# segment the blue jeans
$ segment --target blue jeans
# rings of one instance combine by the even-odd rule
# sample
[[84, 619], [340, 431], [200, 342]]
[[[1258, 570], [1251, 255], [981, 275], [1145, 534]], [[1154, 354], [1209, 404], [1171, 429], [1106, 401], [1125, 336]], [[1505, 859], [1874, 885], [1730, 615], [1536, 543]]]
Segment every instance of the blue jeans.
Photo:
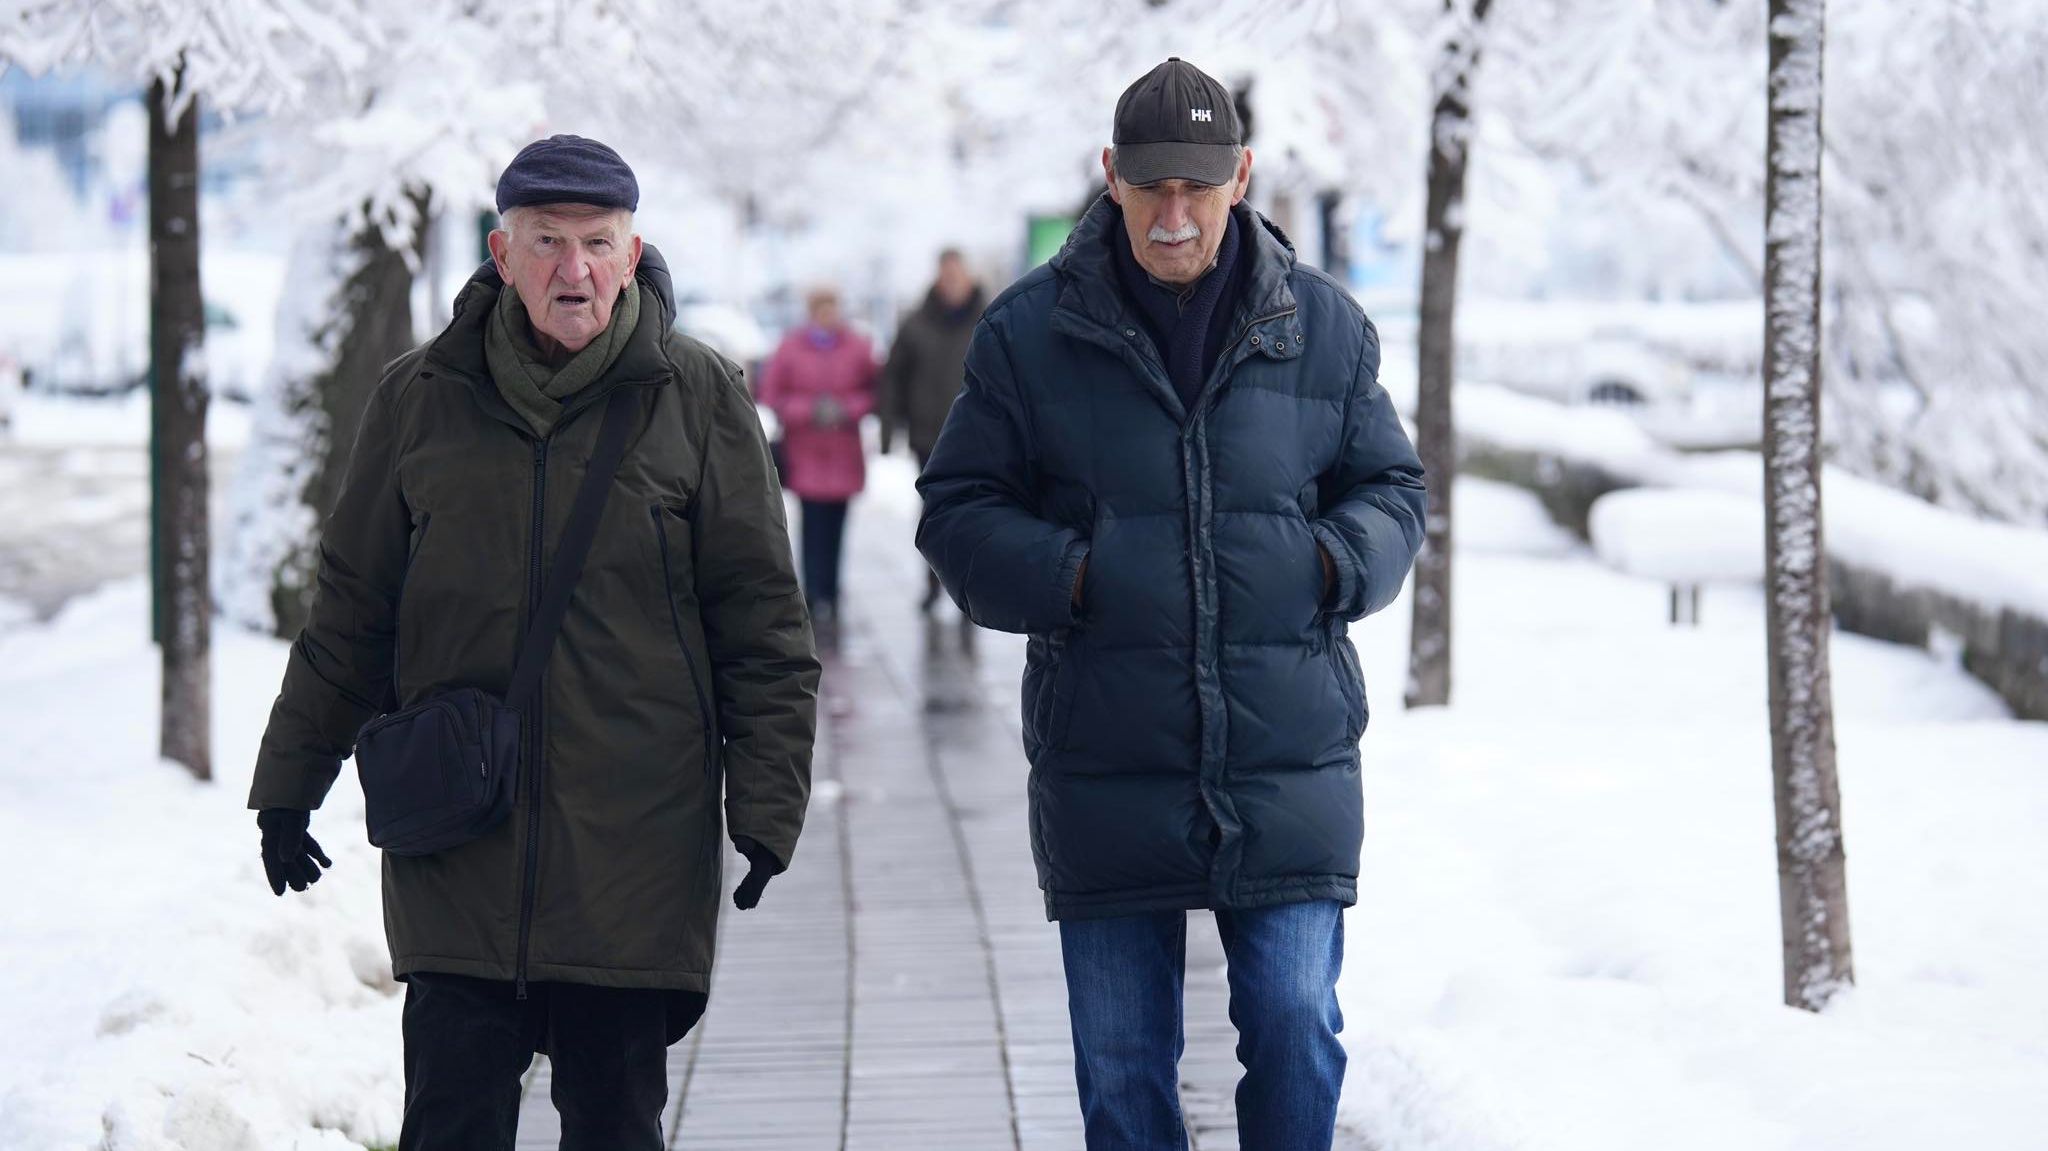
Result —
[[[1237, 1057], [1245, 1069], [1236, 1091], [1240, 1151], [1328, 1151], [1347, 1057], [1338, 1037], [1343, 1022], [1335, 993], [1344, 948], [1341, 905], [1328, 900], [1214, 913], [1229, 966], [1230, 1017], [1238, 1032]], [[1177, 1067], [1184, 1045], [1182, 996], [1185, 965], [1186, 914], [1177, 911], [1106, 919], [1061, 921], [1060, 929], [1076, 1060], [1076, 1073], [1088, 1151], [1185, 1151], [1187, 1139], [1179, 1102]]]

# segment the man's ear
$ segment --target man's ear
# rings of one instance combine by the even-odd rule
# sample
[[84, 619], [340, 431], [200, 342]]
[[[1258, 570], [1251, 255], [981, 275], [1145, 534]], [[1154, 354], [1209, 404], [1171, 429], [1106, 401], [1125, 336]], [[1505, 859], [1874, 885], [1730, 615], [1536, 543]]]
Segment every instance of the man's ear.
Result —
[[487, 234], [487, 245], [498, 273], [505, 282], [510, 283], [512, 278], [508, 267], [507, 256], [509, 249], [509, 233], [502, 229], [495, 229]]
[[1244, 199], [1248, 191], [1252, 162], [1252, 150], [1248, 147], [1243, 147], [1239, 162], [1233, 189], [1232, 205], [1234, 206]]
[[631, 280], [637, 272], [637, 268], [643, 253], [643, 239], [639, 234], [635, 234], [630, 237], [629, 250], [629, 259], [626, 271], [626, 279]]
[[1121, 206], [1121, 198], [1115, 171], [1113, 159], [1113, 148], [1104, 146], [1101, 156], [1101, 161], [1108, 192], [1113, 202]]

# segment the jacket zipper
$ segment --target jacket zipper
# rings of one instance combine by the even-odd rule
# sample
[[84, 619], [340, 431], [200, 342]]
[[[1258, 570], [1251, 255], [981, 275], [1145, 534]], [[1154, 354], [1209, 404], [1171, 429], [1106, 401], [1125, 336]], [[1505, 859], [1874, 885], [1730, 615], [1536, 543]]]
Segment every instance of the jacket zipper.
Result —
[[[1232, 342], [1220, 351], [1210, 377], [1205, 379], [1192, 404], [1186, 410], [1183, 430], [1191, 428], [1201, 407], [1212, 393], [1218, 383], [1229, 372], [1231, 358], [1253, 331], [1261, 325], [1296, 314], [1299, 308], [1289, 308], [1258, 317], [1248, 322]], [[1171, 389], [1171, 382], [1167, 379], [1163, 363], [1155, 353], [1149, 355], [1141, 348], [1138, 353], [1167, 385]]]
[[680, 625], [680, 615], [675, 605], [672, 572], [669, 557], [668, 534], [662, 506], [656, 505], [651, 510], [659, 538], [666, 597], [670, 611], [673, 630], [688, 673], [703, 723], [706, 752], [706, 771], [715, 778], [719, 764], [713, 718], [707, 698], [693, 662]]
[[[1230, 369], [1236, 352], [1259, 326], [1295, 314], [1297, 308], [1289, 308], [1252, 319], [1219, 354], [1211, 376], [1204, 384], [1187, 414], [1187, 421], [1183, 428], [1183, 466], [1190, 481], [1203, 466], [1187, 457], [1194, 444], [1195, 430], [1202, 421], [1201, 409], [1217, 390]], [[1189, 525], [1191, 548], [1202, 538], [1202, 527], [1213, 520], [1213, 512], [1202, 493], [1189, 491]], [[1202, 566], [1204, 570], [1203, 587], [1196, 588], [1196, 604], [1198, 611], [1216, 577], [1212, 545]], [[1212, 824], [1212, 834], [1220, 845], [1222, 817], [1206, 785], [1199, 792]], [[1197, 657], [1198, 679], [1201, 659]]]
[[[528, 823], [522, 881], [515, 978], [515, 999], [527, 999], [527, 972], [531, 925], [537, 896], [540, 779], [542, 774], [542, 725], [544, 692], [538, 687], [528, 705], [528, 728], [527, 783]], [[530, 627], [532, 616], [540, 606], [544, 533], [547, 438], [533, 440], [533, 503], [528, 592], [529, 609], [525, 626]]]

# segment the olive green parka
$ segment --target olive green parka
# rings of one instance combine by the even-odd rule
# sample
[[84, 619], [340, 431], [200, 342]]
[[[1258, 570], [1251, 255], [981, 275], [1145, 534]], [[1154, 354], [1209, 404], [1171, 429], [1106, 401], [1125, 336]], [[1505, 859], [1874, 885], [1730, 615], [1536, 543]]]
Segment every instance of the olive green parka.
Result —
[[819, 666], [795, 575], [781, 497], [759, 421], [738, 367], [672, 328], [675, 311], [666, 264], [650, 245], [636, 273], [642, 313], [626, 349], [604, 375], [569, 399], [549, 436], [539, 440], [493, 385], [485, 362], [484, 327], [504, 283], [487, 263], [458, 294], [452, 322], [436, 339], [392, 363], [369, 401], [337, 503], [323, 530], [315, 596], [262, 740], [248, 806], [318, 808], [367, 719], [465, 685], [501, 694], [597, 437], [605, 398], [621, 387], [637, 393], [637, 418], [528, 724], [526, 761], [511, 818], [476, 840], [431, 856], [383, 858], [386, 932], [396, 975], [428, 970], [489, 978], [708, 992], [727, 830], [790, 861], [806, 814]]

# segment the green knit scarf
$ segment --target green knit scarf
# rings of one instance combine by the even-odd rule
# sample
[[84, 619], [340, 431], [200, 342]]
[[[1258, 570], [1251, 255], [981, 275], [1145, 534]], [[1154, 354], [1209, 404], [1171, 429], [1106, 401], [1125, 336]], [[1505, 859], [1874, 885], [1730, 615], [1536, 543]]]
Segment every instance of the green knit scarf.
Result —
[[485, 332], [485, 352], [489, 370], [502, 396], [541, 438], [547, 435], [561, 414], [563, 402], [603, 376], [620, 357], [639, 321], [641, 296], [637, 283], [628, 283], [629, 290], [622, 292], [606, 330], [560, 365], [550, 364], [534, 343], [527, 311], [513, 285], [503, 286]]

